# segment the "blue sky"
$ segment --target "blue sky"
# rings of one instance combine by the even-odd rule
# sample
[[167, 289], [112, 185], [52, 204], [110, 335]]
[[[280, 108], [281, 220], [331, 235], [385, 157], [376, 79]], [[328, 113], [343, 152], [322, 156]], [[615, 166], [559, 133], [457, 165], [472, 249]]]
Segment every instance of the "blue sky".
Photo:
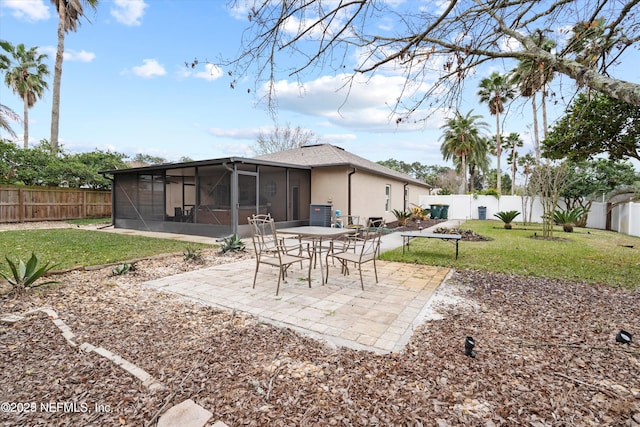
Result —
[[[195, 160], [234, 156], [251, 157], [258, 130], [268, 131], [274, 124], [252, 81], [240, 81], [232, 91], [226, 69], [202, 66], [203, 59], [215, 62], [221, 56], [230, 57], [238, 52], [242, 32], [248, 24], [246, 14], [228, 9], [226, 0], [101, 0], [96, 14], [90, 11], [77, 32], [66, 35], [61, 98], [60, 141], [66, 151], [112, 150], [132, 156], [139, 152], [176, 161], [184, 155]], [[344, 80], [328, 69], [306, 77], [301, 83], [284, 75], [278, 83], [278, 122], [311, 130], [324, 142], [331, 143], [373, 161], [394, 159], [431, 165], [445, 165], [439, 150], [443, 115], [436, 114], [424, 124], [397, 127], [386, 106], [395, 99], [403, 80], [396, 75], [383, 74], [354, 87], [345, 105], [345, 93], [338, 90]], [[37, 46], [50, 57], [50, 88], [30, 111], [30, 144], [49, 138], [57, 21], [56, 13], [49, 0], [0, 0], [0, 38], [15, 44], [23, 43], [28, 47]], [[520, 104], [511, 106], [505, 132], [518, 131], [526, 143], [522, 153], [533, 150], [528, 125], [531, 121], [531, 108]], [[462, 113], [474, 108], [474, 114], [482, 114], [493, 130], [494, 118], [489, 116], [488, 107], [477, 102], [477, 81], [466, 84], [468, 92], [461, 104]], [[0, 101], [21, 115], [23, 109], [21, 100], [2, 83], [0, 87]], [[477, 70], [477, 77], [482, 78], [499, 69], [493, 66]], [[549, 119], [557, 119], [563, 105], [550, 107]], [[202, 65], [191, 71], [184, 66], [196, 56]], [[394, 0], [400, 5], [413, 6], [430, 2]], [[21, 139], [23, 131], [20, 123], [13, 127]], [[503, 159], [503, 171], [509, 169]]]

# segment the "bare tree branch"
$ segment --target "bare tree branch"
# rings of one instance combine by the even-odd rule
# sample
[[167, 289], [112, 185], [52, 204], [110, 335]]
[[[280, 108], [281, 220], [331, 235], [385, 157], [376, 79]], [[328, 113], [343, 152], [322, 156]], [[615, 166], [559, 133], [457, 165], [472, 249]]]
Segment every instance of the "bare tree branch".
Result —
[[269, 133], [261, 132], [258, 134], [254, 150], [257, 155], [272, 153], [301, 147], [317, 143], [319, 139], [314, 132], [300, 127], [292, 128], [288, 122], [285, 126], [276, 125]]
[[[452, 0], [440, 9], [438, 3], [430, 3], [431, 10], [398, 9], [394, 3], [377, 0], [346, 0], [342, 1], [316, 0], [251, 0], [253, 14], [250, 26], [243, 37], [241, 54], [223, 65], [233, 66], [240, 75], [254, 74], [257, 81], [266, 81], [269, 87], [267, 97], [270, 107], [275, 103], [274, 83], [279, 73], [284, 71], [302, 81], [312, 66], [323, 68], [329, 66], [336, 70], [351, 70], [352, 79], [359, 75], [378, 73], [402, 74], [406, 79], [405, 89], [393, 108], [394, 112], [409, 114], [421, 107], [454, 107], [458, 101], [464, 82], [481, 64], [495, 60], [514, 61], [526, 60], [543, 64], [575, 81], [578, 87], [585, 86], [634, 105], [640, 105], [640, 84], [616, 79], [614, 66], [618, 64], [626, 48], [638, 45], [640, 38], [639, 0], [558, 0], [547, 2], [532, 0]], [[598, 69], [580, 61], [576, 48], [576, 34], [566, 32], [580, 23], [591, 24], [606, 19], [598, 40]], [[558, 53], [547, 52], [535, 43], [541, 33], [552, 35], [558, 46]], [[378, 19], [395, 17], [393, 29], [382, 29], [375, 25]], [[283, 55], [287, 55], [287, 64], [294, 62], [287, 71], [279, 69]]]

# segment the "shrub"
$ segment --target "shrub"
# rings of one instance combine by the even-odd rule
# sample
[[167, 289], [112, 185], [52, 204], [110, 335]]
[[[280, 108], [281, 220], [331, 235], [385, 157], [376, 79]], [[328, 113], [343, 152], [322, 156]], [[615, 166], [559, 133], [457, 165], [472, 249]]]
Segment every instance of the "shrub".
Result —
[[429, 215], [430, 209], [420, 207], [422, 206], [413, 205], [415, 206], [411, 208], [411, 213], [410, 218], [415, 221], [418, 220], [423, 221], [427, 219]]
[[36, 255], [32, 252], [30, 259], [28, 260], [26, 264], [20, 258], [17, 263], [12, 262], [5, 254], [5, 258], [11, 271], [11, 274], [7, 274], [0, 272], [0, 275], [6, 279], [12, 287], [13, 292], [18, 296], [22, 296], [27, 288], [35, 287], [53, 283], [57, 283], [54, 281], [49, 281], [36, 284], [36, 281], [42, 277], [48, 271], [55, 267], [55, 265], [50, 265], [50, 261], [43, 265], [39, 265], [39, 261]]
[[412, 216], [411, 212], [405, 211], [401, 211], [393, 208], [392, 212], [398, 221], [398, 225], [401, 226], [405, 226], [407, 222], [407, 220]]
[[495, 214], [493, 215], [496, 217], [500, 219], [504, 222], [504, 228], [506, 229], [510, 229], [512, 228], [511, 223], [519, 214], [520, 216], [520, 212], [513, 210], [509, 211], [502, 211]]
[[473, 193], [474, 198], [476, 198], [480, 195], [486, 195], [493, 196], [499, 199], [500, 198], [500, 194], [497, 189], [493, 188], [487, 188], [489, 189], [477, 191]]
[[559, 225], [562, 225], [565, 232], [573, 232], [573, 228], [579, 221], [581, 217], [587, 213], [587, 210], [581, 207], [578, 207], [570, 210], [560, 211], [554, 211], [553, 218], [554, 222]]
[[228, 237], [224, 239], [219, 252], [224, 253], [230, 252], [243, 251], [245, 248], [245, 244], [238, 236], [234, 234], [233, 236]]

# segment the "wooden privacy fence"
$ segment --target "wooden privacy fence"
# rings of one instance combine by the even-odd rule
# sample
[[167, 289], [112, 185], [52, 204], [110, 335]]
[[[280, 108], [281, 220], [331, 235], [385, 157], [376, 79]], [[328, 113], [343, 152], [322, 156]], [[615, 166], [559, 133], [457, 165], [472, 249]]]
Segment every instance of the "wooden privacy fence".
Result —
[[103, 191], [49, 187], [0, 186], [0, 223], [64, 220], [73, 219], [111, 217], [111, 191]]

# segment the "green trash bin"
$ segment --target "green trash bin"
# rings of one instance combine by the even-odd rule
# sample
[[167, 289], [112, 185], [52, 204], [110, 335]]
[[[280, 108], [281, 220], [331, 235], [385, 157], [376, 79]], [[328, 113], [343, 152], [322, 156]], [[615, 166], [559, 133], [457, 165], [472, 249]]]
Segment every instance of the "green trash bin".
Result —
[[448, 211], [449, 205], [442, 205], [441, 208], [439, 218], [442, 219], [448, 219]]
[[440, 219], [441, 209], [442, 209], [442, 205], [432, 205], [430, 206], [431, 212], [430, 210], [431, 219]]

